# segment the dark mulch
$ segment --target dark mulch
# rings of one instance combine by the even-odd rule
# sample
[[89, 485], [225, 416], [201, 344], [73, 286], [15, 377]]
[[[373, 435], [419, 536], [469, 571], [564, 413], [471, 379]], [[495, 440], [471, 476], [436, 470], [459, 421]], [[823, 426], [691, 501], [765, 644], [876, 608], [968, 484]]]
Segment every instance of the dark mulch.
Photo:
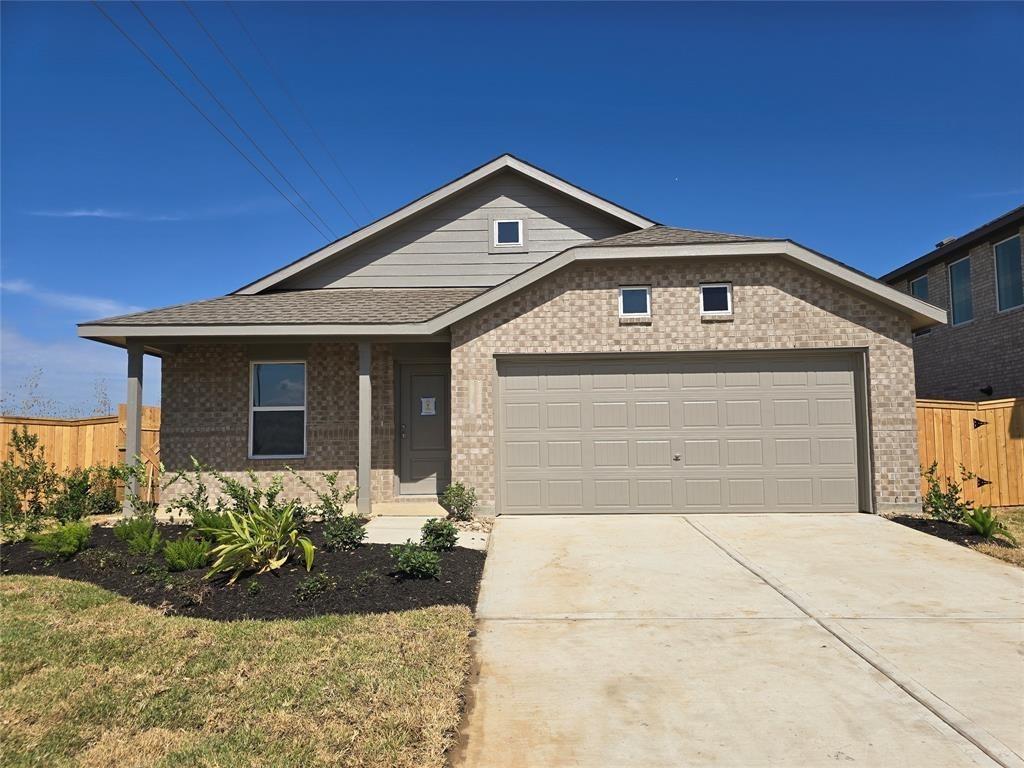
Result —
[[902, 515], [889, 518], [895, 522], [966, 547], [970, 547], [982, 543], [987, 543], [1012, 548], [1010, 544], [999, 539], [985, 539], [968, 526], [962, 523]]
[[[389, 545], [365, 544], [352, 552], [327, 552], [317, 523], [309, 534], [317, 548], [313, 568], [308, 575], [298, 556], [277, 572], [243, 577], [229, 587], [222, 578], [205, 582], [206, 568], [168, 574], [161, 557], [142, 557], [131, 555], [110, 528], [94, 526], [89, 547], [70, 560], [50, 563], [27, 542], [5, 545], [0, 552], [0, 574], [48, 575], [86, 581], [128, 597], [133, 601], [179, 615], [219, 620], [304, 618], [327, 614], [392, 612], [436, 605], [462, 604], [474, 609], [486, 554], [461, 547], [441, 554], [441, 577], [436, 580], [403, 579], [394, 575]], [[337, 580], [337, 588], [309, 601], [298, 601], [294, 590], [305, 578], [326, 572]], [[185, 526], [160, 525], [166, 541], [178, 538], [188, 530]]]

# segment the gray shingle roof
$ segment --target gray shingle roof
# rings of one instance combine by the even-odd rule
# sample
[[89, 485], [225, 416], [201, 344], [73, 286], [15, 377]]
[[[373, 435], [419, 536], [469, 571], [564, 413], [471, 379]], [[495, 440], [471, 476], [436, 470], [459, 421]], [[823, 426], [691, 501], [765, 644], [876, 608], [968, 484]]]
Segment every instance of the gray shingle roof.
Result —
[[645, 229], [638, 230], [588, 243], [585, 247], [633, 246], [658, 245], [677, 245], [738, 242], [771, 240], [776, 238], [766, 238], [699, 230], [679, 228], [660, 225], [656, 225]]
[[252, 295], [232, 295], [98, 320], [86, 324], [112, 326], [310, 324], [380, 324], [425, 322], [473, 298], [487, 289], [481, 288], [355, 288], [351, 289], [322, 289], [283, 291]]

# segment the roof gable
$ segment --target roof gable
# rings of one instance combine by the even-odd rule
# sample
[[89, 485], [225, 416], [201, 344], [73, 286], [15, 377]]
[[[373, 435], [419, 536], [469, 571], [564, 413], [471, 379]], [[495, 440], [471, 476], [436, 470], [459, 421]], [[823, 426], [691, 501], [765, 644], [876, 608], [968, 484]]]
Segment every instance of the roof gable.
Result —
[[654, 222], [583, 189], [509, 154], [505, 154], [423, 196], [390, 214], [239, 289], [234, 293], [246, 295], [256, 294], [276, 286], [330, 259], [439, 204], [497, 174], [509, 171], [519, 174], [635, 228], [646, 228], [652, 226]]

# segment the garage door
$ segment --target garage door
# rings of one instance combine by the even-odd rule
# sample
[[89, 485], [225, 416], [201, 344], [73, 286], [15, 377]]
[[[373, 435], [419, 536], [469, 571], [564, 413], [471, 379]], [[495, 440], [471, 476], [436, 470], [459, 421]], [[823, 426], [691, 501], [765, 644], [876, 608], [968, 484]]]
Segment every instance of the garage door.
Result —
[[859, 508], [854, 354], [808, 354], [695, 355], [664, 358], [567, 359], [507, 358], [499, 362], [498, 466], [499, 506], [503, 513], [656, 512], [855, 511]]

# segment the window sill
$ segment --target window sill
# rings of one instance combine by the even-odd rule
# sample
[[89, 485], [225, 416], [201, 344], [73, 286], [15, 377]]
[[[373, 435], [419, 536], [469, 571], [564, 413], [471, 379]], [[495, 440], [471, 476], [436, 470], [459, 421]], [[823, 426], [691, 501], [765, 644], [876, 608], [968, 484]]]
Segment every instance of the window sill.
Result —
[[701, 323], [729, 323], [734, 322], [734, 316], [730, 314], [728, 315], [701, 315]]
[[648, 326], [652, 325], [653, 320], [651, 316], [619, 316], [619, 322], [620, 326], [632, 326], [637, 325], [644, 326]]

